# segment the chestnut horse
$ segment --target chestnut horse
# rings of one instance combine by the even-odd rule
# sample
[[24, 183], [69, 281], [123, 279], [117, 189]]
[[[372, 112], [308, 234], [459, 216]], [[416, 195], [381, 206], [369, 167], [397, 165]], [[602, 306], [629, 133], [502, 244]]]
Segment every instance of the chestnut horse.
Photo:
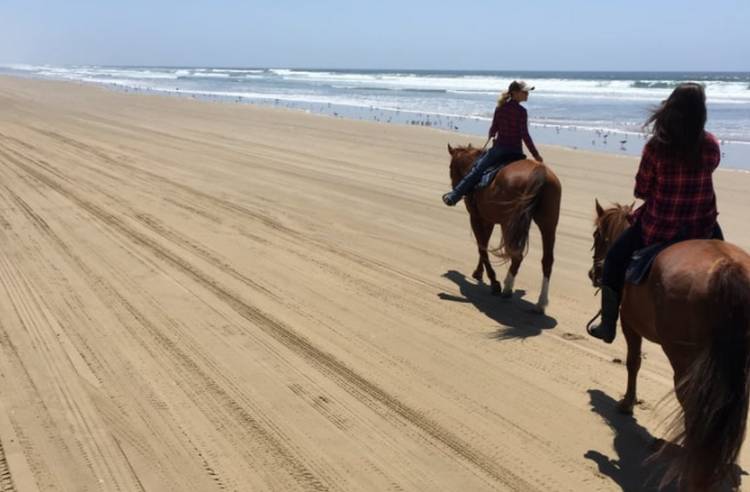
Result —
[[[528, 245], [530, 222], [534, 221], [540, 229], [543, 243], [543, 256], [542, 260], [543, 278], [542, 288], [536, 307], [543, 314], [548, 304], [549, 283], [554, 259], [553, 250], [560, 209], [561, 189], [560, 181], [550, 168], [533, 160], [521, 160], [507, 165], [499, 171], [490, 185], [467, 195], [464, 200], [479, 250], [479, 262], [472, 275], [476, 280], [482, 281], [484, 269], [489, 277], [492, 293], [510, 297], [513, 292], [513, 285]], [[450, 176], [453, 188], [471, 168], [482, 150], [470, 146], [453, 148], [448, 144], [448, 150], [451, 156]], [[488, 245], [495, 223], [501, 225], [502, 239], [498, 248], [492, 251], [502, 259], [511, 262], [502, 290], [489, 260]]]
[[[719, 240], [687, 240], [669, 246], [657, 255], [647, 279], [638, 285], [625, 284], [620, 308], [622, 329], [627, 343], [627, 390], [618, 407], [621, 412], [631, 414], [636, 400], [636, 378], [640, 367], [642, 337], [661, 345], [673, 368], [675, 392], [682, 409], [670, 426], [676, 440], [683, 448], [665, 476], [664, 482], [676, 479], [685, 490], [710, 490], [727, 477], [733, 468], [744, 439], [750, 389], [750, 255], [734, 245]], [[600, 286], [603, 261], [609, 247], [628, 226], [627, 217], [633, 207], [617, 205], [605, 211], [596, 200], [593, 266], [589, 275], [595, 287]]]

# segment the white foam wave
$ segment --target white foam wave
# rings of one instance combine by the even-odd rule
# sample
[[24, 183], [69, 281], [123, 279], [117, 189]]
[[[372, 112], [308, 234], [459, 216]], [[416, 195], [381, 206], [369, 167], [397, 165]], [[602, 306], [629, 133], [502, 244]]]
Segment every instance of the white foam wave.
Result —
[[[260, 69], [224, 69], [216, 68], [172, 69], [87, 67], [55, 67], [17, 64], [8, 66], [13, 69], [36, 73], [43, 76], [71, 79], [93, 77], [124, 78], [138, 80], [173, 80], [179, 78], [210, 78], [223, 79], [243, 75], [248, 79], [279, 78], [285, 81], [316, 85], [326, 85], [345, 90], [377, 90], [446, 92], [457, 95], [496, 96], [511, 82], [512, 78], [490, 75], [450, 75], [410, 73], [365, 73], [299, 70], [280, 68], [266, 70]], [[644, 82], [633, 80], [604, 80], [547, 78], [529, 82], [536, 84], [535, 97], [550, 98], [589, 98], [603, 100], [643, 101], [658, 102], [667, 97], [677, 81], [671, 80], [653, 80]], [[750, 91], [746, 80], [705, 81], [707, 96], [711, 102], [722, 104], [750, 104]]]
[[[508, 77], [476, 75], [434, 75], [387, 73], [358, 73], [296, 70], [288, 69], [271, 69], [272, 73], [286, 80], [325, 83], [354, 88], [365, 87], [386, 89], [441, 90], [457, 93], [498, 94], [508, 86], [513, 79]], [[538, 87], [535, 94], [543, 94], [547, 96], [593, 96], [601, 98], [660, 101], [669, 95], [677, 81], [670, 80], [652, 81], [655, 87], [640, 87], [635, 80], [600, 80], [548, 78], [532, 82]], [[707, 97], [730, 103], [750, 103], [750, 93], [746, 81], [705, 81]]]
[[207, 78], [229, 78], [233, 76], [233, 75], [229, 73], [213, 72], [201, 72], [203, 73], [198, 73], [193, 75], [194, 77]]

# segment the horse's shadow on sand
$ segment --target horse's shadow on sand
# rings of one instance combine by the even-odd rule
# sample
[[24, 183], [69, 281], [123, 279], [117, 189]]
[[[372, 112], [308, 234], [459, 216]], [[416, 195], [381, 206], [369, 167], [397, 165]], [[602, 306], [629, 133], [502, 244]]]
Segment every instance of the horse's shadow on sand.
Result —
[[455, 302], [472, 303], [477, 309], [488, 317], [503, 326], [492, 333], [490, 337], [498, 340], [523, 339], [541, 334], [542, 330], [553, 328], [558, 324], [554, 318], [534, 312], [535, 305], [523, 299], [525, 291], [519, 290], [515, 291], [512, 298], [504, 299], [496, 295], [492, 295], [488, 285], [467, 279], [463, 274], [454, 270], [450, 270], [443, 275], [459, 287], [462, 297], [444, 293], [437, 294], [440, 299]]
[[[583, 456], [597, 464], [599, 473], [609, 478], [619, 485], [623, 492], [678, 492], [679, 488], [672, 483], [659, 490], [659, 485], [666, 473], [668, 464], [662, 459], [650, 459], [656, 447], [656, 439], [630, 415], [625, 415], [617, 411], [617, 402], [601, 390], [588, 390], [592, 412], [598, 413], [614, 433], [613, 448], [617, 456], [612, 458], [601, 452], [589, 449]], [[728, 482], [714, 489], [717, 492], [728, 492], [734, 490]], [[734, 472], [737, 483], [744, 473], [737, 465]]]
[[[666, 472], [666, 465], [662, 462], [657, 463], [649, 460], [654, 449], [655, 439], [644, 427], [640, 425], [632, 415], [625, 415], [617, 411], [617, 402], [612, 398], [600, 390], [588, 390], [592, 411], [600, 415], [604, 421], [612, 430], [614, 434], [613, 447], [617, 456], [612, 458], [598, 451], [590, 450], [585, 453], [584, 457], [596, 463], [600, 474], [608, 477], [618, 484], [624, 492], [659, 491], [658, 487]], [[677, 488], [672, 485], [662, 490], [666, 492], [676, 492]]]

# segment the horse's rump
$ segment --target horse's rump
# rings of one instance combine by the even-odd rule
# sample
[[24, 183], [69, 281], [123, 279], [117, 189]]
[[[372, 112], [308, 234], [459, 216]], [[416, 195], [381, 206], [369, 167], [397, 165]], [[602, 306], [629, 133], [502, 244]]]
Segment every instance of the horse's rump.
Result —
[[[671, 463], [661, 485], [676, 479], [681, 490], [711, 490], [731, 473], [744, 439], [750, 394], [750, 256], [740, 248], [724, 241], [704, 239], [678, 242], [661, 251], [656, 258], [646, 282], [638, 285], [625, 284], [620, 311], [623, 331], [628, 345], [627, 363], [628, 375], [627, 391], [619, 407], [630, 414], [636, 402], [636, 381], [641, 362], [641, 342], [644, 337], [661, 345], [674, 370], [675, 392], [681, 408], [669, 426], [673, 440], [684, 448]], [[595, 286], [600, 283], [601, 265], [608, 249], [626, 227], [631, 206], [616, 205], [604, 210], [597, 200], [594, 239], [594, 264], [588, 274]]]
[[696, 490], [706, 490], [728, 473], [730, 467], [736, 460], [744, 437], [750, 391], [748, 380], [750, 376], [750, 256], [734, 245], [716, 240], [687, 240], [672, 245], [660, 252], [654, 262], [647, 281], [641, 285], [626, 284], [622, 308], [623, 324], [635, 329], [643, 336], [661, 344], [675, 371], [677, 397], [683, 410], [669, 425], [672, 441], [683, 445], [684, 451], [672, 464], [664, 480], [675, 479], [694, 486]]
[[[667, 245], [656, 254], [645, 277], [638, 283], [627, 281], [624, 286], [621, 312], [623, 321], [638, 326], [638, 331], [649, 340], [662, 344], [664, 334], [657, 331], [657, 325], [672, 327], [679, 324], [683, 329], [692, 324], [711, 323], [706, 317], [707, 307], [715, 301], [715, 294], [711, 290], [711, 279], [718, 265], [726, 261], [738, 261], [750, 267], [750, 257], [740, 249], [730, 243], [716, 240], [698, 240], [694, 239], [681, 241]], [[708, 333], [692, 331], [683, 334], [682, 341], [686, 343], [702, 343]], [[630, 266], [628, 270], [629, 275], [635, 273]]]
[[503, 233], [500, 245], [492, 252], [504, 261], [523, 256], [528, 248], [529, 229], [540, 194], [542, 188], [546, 181], [546, 167], [534, 161], [522, 160], [510, 164], [499, 172], [492, 187], [488, 190], [489, 194], [485, 196], [487, 203], [503, 211], [506, 215], [507, 219], [503, 227]]

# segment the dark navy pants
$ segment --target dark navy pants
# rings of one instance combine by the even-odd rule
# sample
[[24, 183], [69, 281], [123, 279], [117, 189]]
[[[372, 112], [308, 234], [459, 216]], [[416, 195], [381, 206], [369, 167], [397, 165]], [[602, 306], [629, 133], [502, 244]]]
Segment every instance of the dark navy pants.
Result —
[[[620, 295], [624, 286], [626, 271], [633, 255], [636, 251], [645, 247], [642, 237], [640, 224], [638, 222], [624, 231], [612, 245], [607, 253], [603, 267], [602, 278], [602, 284], [611, 288]], [[710, 239], [724, 239], [722, 231], [718, 222]]]

